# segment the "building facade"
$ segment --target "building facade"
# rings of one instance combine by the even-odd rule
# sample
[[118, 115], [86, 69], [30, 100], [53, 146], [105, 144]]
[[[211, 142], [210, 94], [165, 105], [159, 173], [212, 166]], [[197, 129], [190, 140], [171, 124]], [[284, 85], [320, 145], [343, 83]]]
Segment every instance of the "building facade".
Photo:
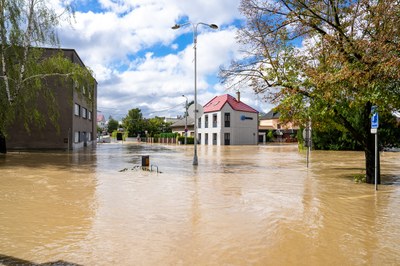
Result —
[[194, 119], [191, 117], [184, 117], [174, 122], [170, 127], [173, 133], [177, 133], [181, 136], [185, 136], [185, 127], [187, 131], [187, 137], [193, 137], [194, 135]]
[[284, 124], [280, 119], [280, 113], [272, 109], [266, 115], [260, 116], [259, 121], [259, 143], [266, 143], [267, 136], [268, 132], [272, 132], [274, 137], [271, 141], [282, 142], [296, 142], [297, 140], [296, 136], [298, 131], [299, 127], [290, 122]]
[[[97, 125], [97, 83], [93, 77], [94, 83], [92, 88], [81, 86], [79, 89], [72, 81], [63, 83], [50, 81], [45, 83], [53, 89], [57, 108], [59, 113], [58, 128], [54, 127], [50, 121], [46, 121], [46, 125], [43, 129], [31, 124], [30, 133], [25, 130], [23, 123], [16, 121], [12, 127], [9, 135], [7, 139], [7, 148], [13, 150], [20, 149], [76, 149], [96, 143]], [[62, 49], [64, 56], [80, 66], [86, 67], [74, 49]], [[59, 52], [61, 49], [50, 49], [46, 48], [44, 54], [47, 56]], [[40, 103], [36, 103], [40, 111]]]
[[106, 120], [103, 114], [97, 114], [97, 126], [101, 131], [102, 135], [106, 130]]
[[238, 93], [237, 99], [228, 94], [215, 97], [203, 107], [204, 112], [198, 120], [197, 122], [198, 134], [198, 143], [204, 145], [257, 145], [258, 141], [258, 111], [244, 103], [240, 101], [240, 93]]

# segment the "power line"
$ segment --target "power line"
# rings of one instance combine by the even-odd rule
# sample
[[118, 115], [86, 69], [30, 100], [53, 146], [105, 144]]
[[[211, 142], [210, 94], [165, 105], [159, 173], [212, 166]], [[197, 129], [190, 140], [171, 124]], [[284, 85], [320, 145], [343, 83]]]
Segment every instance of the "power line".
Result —
[[186, 101], [184, 102], [179, 104], [175, 106], [168, 108], [157, 111], [153, 111], [152, 113], [157, 113], [166, 111], [174, 109], [178, 107], [181, 107], [181, 105], [186, 103]]

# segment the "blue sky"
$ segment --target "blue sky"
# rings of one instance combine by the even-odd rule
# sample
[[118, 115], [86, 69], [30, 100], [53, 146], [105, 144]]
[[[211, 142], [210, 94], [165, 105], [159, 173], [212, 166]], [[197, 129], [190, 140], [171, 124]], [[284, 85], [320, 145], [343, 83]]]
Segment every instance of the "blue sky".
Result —
[[[75, 18], [59, 26], [60, 47], [75, 49], [86, 65], [93, 70], [98, 84], [98, 110], [107, 117], [111, 115], [117, 119], [121, 119], [133, 108], [140, 108], [144, 116], [148, 118], [156, 116], [175, 117], [184, 113], [185, 94], [192, 101], [194, 97], [194, 65], [193, 34], [191, 25], [175, 30], [170, 29], [175, 24], [184, 22], [217, 24], [219, 29], [215, 30], [199, 25], [198, 30], [197, 61], [197, 74], [198, 102], [204, 105], [215, 96], [227, 93], [235, 96], [236, 92], [227, 90], [227, 86], [219, 83], [218, 72], [221, 66], [226, 66], [235, 58], [240, 56], [240, 50], [235, 38], [237, 27], [244, 21], [238, 9], [240, 0], [86, 0], [72, 0], [75, 11]], [[261, 101], [259, 96], [254, 95], [249, 89], [241, 88], [241, 100], [260, 111], [269, 111], [271, 105]], [[60, 0], [52, 0], [57, 6]]]

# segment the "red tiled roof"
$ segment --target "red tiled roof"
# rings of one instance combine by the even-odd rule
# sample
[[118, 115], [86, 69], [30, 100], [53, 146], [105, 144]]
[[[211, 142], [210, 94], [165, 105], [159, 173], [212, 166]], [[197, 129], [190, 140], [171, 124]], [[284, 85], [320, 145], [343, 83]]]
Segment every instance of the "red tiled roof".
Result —
[[242, 102], [238, 102], [234, 97], [228, 94], [224, 94], [226, 95], [217, 96], [215, 97], [210, 101], [206, 104], [205, 104], [203, 108], [205, 113], [220, 111], [227, 102], [230, 105], [233, 110], [247, 112], [254, 113], [258, 113], [258, 111], [253, 108]]
[[97, 114], [97, 122], [101, 122], [101, 121], [105, 122], [105, 118], [103, 114]]

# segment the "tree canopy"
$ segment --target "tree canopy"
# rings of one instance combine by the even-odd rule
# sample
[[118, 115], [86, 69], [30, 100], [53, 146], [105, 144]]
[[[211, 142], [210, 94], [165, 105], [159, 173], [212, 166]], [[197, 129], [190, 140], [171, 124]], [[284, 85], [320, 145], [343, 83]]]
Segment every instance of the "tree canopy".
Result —
[[[43, 127], [49, 119], [57, 127], [58, 112], [51, 87], [46, 84], [52, 79], [61, 82], [69, 82], [72, 88], [74, 83], [76, 89], [80, 89], [83, 84], [92, 89], [94, 81], [89, 70], [72, 62], [61, 53], [44, 54], [45, 49], [38, 48], [43, 46], [58, 47], [59, 43], [56, 32], [56, 28], [61, 20], [70, 18], [70, 8], [66, 6], [66, 13], [59, 14], [51, 8], [50, 0], [0, 0], [0, 124], [0, 136], [3, 140], [9, 129], [8, 127], [18, 118], [24, 125], [28, 132], [31, 125]], [[36, 103], [40, 97], [46, 104], [47, 110], [43, 110], [43, 106], [39, 107]]]
[[148, 136], [154, 136], [163, 132], [170, 132], [169, 127], [171, 123], [166, 123], [163, 118], [159, 117], [149, 118], [150, 119], [143, 118], [140, 108], [136, 108], [129, 110], [128, 114], [123, 120], [123, 125], [124, 129], [128, 131], [128, 135], [131, 137], [135, 137], [139, 135], [144, 136], [147, 130]]
[[122, 121], [124, 129], [128, 131], [129, 133], [127, 134], [131, 137], [134, 137], [141, 134], [143, 135], [144, 131], [144, 121], [143, 116], [140, 109], [139, 108], [135, 108], [130, 110], [129, 110], [127, 115]]
[[324, 1], [314, 0], [242, 0], [240, 10], [246, 17], [246, 25], [239, 30], [237, 38], [244, 51], [241, 59], [232, 63], [229, 68], [221, 70], [222, 81], [232, 86], [249, 87], [256, 93], [264, 94], [265, 99], [277, 105], [283, 119], [292, 120], [304, 125], [310, 117], [314, 126], [321, 130], [333, 128], [348, 132], [365, 149], [366, 159], [367, 181], [371, 181], [373, 174], [373, 138], [369, 131], [370, 127], [370, 111], [372, 105], [377, 105], [382, 113], [387, 113], [400, 109], [400, 5], [399, 1], [341, 0]]
[[119, 126], [119, 122], [111, 117], [110, 117], [108, 121], [107, 128], [107, 132], [110, 133], [114, 132], [114, 131], [118, 130]]

